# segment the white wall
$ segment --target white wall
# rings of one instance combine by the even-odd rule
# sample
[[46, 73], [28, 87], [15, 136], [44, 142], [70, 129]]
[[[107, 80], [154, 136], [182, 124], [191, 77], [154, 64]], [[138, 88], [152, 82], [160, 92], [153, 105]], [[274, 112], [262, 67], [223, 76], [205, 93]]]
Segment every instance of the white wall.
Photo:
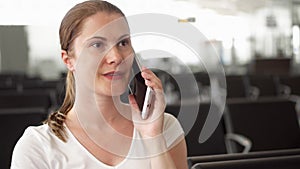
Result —
[[[276, 18], [278, 26], [273, 31], [265, 26], [265, 18], [270, 12], [270, 8], [264, 8], [249, 14], [235, 12], [236, 16], [220, 14], [210, 9], [202, 8], [193, 1], [162, 0], [132, 0], [128, 1], [122, 0], [108, 0], [123, 10], [124, 13], [128, 16], [141, 13], [162, 13], [171, 15], [179, 18], [196, 17], [196, 22], [192, 24], [200, 30], [209, 40], [221, 42], [223, 50], [220, 54], [225, 64], [230, 65], [232, 62], [233, 38], [237, 64], [243, 64], [248, 62], [254, 55], [254, 50], [266, 57], [273, 57], [278, 54], [274, 45], [278, 45], [275, 39], [280, 42], [281, 47], [286, 49], [286, 53], [291, 53], [289, 46], [291, 31], [291, 22], [289, 9], [285, 6], [275, 6], [272, 10]], [[60, 49], [58, 37], [58, 28], [61, 20], [67, 11], [74, 5], [84, 0], [54, 0], [50, 1], [32, 0], [2, 0], [0, 3], [0, 16], [5, 16], [0, 18], [0, 25], [27, 25], [29, 49], [29, 57], [30, 73], [35, 74], [39, 72], [44, 72], [41, 74], [54, 78], [58, 72], [65, 69], [60, 59]], [[175, 47], [172, 52], [177, 52]], [[255, 42], [253, 47], [251, 42]], [[183, 52], [179, 50], [177, 53]]]

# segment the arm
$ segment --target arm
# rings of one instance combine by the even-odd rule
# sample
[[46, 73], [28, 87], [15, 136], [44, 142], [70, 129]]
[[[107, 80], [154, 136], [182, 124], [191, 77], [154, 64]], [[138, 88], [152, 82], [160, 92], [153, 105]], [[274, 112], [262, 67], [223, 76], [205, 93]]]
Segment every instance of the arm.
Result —
[[187, 160], [187, 152], [186, 143], [184, 137], [183, 135], [183, 137], [179, 143], [169, 150], [169, 153], [176, 166], [177, 169], [188, 169]]
[[177, 144], [169, 150], [157, 156], [154, 156], [151, 160], [151, 165], [152, 169], [158, 169], [156, 168], [165, 169], [188, 169], [187, 160], [187, 156], [186, 145], [185, 140], [181, 138], [179, 143], [175, 143]]
[[160, 168], [161, 169], [187, 169], [187, 158], [186, 147], [185, 142], [182, 136], [173, 143], [171, 142], [172, 145], [174, 145], [170, 150], [163, 135], [164, 127], [164, 117], [165, 103], [163, 89], [161, 82], [150, 69], [143, 68], [142, 76], [145, 80], [145, 84], [153, 89], [155, 92], [152, 109], [148, 119], [142, 120], [140, 116], [140, 111], [135, 100], [133, 96], [129, 96], [129, 101], [132, 108], [132, 119], [135, 127], [140, 133], [143, 139], [147, 152], [151, 159], [151, 168], [154, 169]]

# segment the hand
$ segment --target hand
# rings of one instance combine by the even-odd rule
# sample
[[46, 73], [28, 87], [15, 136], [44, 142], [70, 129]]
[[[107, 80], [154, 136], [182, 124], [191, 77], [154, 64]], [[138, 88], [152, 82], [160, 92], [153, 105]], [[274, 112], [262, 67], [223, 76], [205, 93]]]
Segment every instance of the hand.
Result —
[[164, 97], [163, 89], [162, 84], [160, 80], [152, 71], [148, 69], [143, 67], [142, 70], [142, 76], [145, 80], [145, 84], [153, 89], [154, 93], [153, 99], [152, 102], [152, 108], [150, 108], [150, 113], [147, 119], [145, 120], [142, 119], [140, 114], [141, 110], [139, 110], [138, 106], [135, 99], [133, 95], [129, 95], [129, 102], [131, 106], [132, 110], [132, 118], [134, 125], [135, 128], [139, 131], [143, 138], [148, 138], [157, 136], [161, 134], [162, 134], [163, 128], [164, 117], [163, 114], [165, 110], [166, 105]]

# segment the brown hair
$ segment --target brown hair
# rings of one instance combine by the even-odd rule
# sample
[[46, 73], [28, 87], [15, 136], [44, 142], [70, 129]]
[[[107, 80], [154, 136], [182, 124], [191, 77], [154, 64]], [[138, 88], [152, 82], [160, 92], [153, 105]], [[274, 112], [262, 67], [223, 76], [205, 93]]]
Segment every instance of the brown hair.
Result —
[[[78, 37], [82, 29], [83, 24], [85, 19], [99, 12], [115, 13], [120, 14], [124, 16], [121, 10], [117, 7], [113, 5], [108, 2], [99, 0], [90, 0], [78, 4], [69, 10], [63, 19], [60, 26], [59, 33], [60, 39], [61, 49], [66, 51], [67, 53], [72, 51], [72, 45], [75, 38]], [[72, 72], [68, 71], [66, 79], [66, 88], [65, 97], [63, 103], [59, 109], [55, 112], [51, 113], [45, 123], [47, 123], [51, 129], [54, 134], [60, 139], [65, 142], [67, 140], [65, 131], [64, 122], [66, 118], [67, 113], [70, 111], [74, 104], [75, 98], [75, 84], [74, 77]]]

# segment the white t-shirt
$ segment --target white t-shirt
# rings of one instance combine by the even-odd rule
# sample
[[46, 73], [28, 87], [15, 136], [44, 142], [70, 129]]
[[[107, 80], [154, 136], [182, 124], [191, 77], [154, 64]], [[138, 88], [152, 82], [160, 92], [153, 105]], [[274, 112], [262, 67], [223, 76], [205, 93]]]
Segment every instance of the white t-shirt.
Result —
[[[56, 136], [51, 131], [47, 124], [35, 127], [28, 127], [17, 143], [14, 149], [12, 158], [11, 169], [136, 169], [150, 169], [150, 160], [143, 158], [139, 159], [125, 158], [122, 162], [115, 166], [109, 166], [95, 158], [88, 150], [84, 148], [66, 127], [68, 138], [66, 143], [62, 141]], [[164, 130], [163, 134], [167, 144], [168, 148], [184, 134], [183, 130], [176, 118], [169, 114], [165, 113], [164, 118]], [[135, 139], [133, 139], [128, 155], [134, 152], [143, 151], [144, 147], [140, 144], [136, 144]], [[139, 134], [134, 129], [134, 137], [138, 137]]]

